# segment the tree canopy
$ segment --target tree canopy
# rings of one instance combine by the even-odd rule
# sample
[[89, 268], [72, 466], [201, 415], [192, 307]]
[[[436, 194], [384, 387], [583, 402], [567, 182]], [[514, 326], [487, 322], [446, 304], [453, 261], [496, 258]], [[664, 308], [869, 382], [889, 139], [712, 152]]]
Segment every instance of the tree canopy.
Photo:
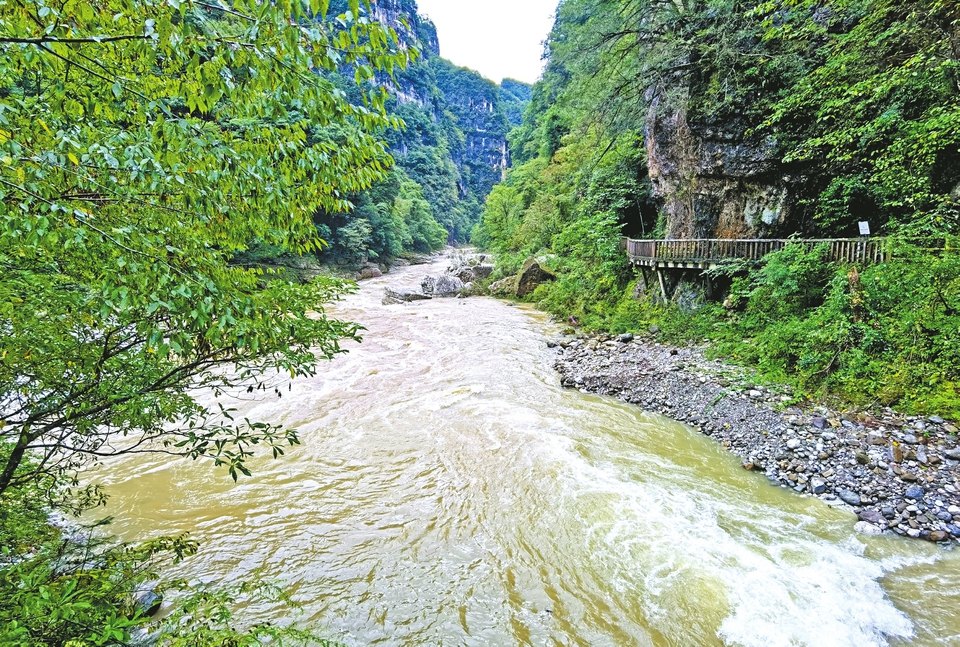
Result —
[[[164, 451], [193, 457], [210, 456], [236, 477], [256, 445], [265, 444], [277, 456], [297, 434], [257, 421], [232, 422], [228, 411], [211, 411], [195, 403], [190, 389], [205, 387], [221, 393], [266, 388], [271, 375], [310, 375], [319, 359], [340, 353], [340, 339], [357, 336], [357, 326], [325, 317], [321, 304], [345, 292], [345, 283], [322, 279], [303, 286], [264, 279], [263, 272], [229, 263], [256, 239], [300, 254], [323, 246], [312, 218], [317, 211], [338, 212], [351, 207], [347, 199], [385, 176], [392, 162], [381, 133], [400, 124], [384, 110], [385, 92], [374, 80], [406, 65], [417, 51], [400, 47], [396, 32], [368, 19], [354, 0], [344, 14], [328, 15], [326, 1], [190, 0], [0, 0], [0, 344], [0, 491], [44, 475], [67, 475], [86, 462], [121, 451]], [[349, 70], [359, 89], [348, 96], [331, 77]]]

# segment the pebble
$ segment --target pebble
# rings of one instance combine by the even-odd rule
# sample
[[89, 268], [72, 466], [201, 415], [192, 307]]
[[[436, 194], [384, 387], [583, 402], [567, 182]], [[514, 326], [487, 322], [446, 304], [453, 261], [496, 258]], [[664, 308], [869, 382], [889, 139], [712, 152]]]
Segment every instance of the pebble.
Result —
[[849, 505], [856, 507], [861, 505], [861, 498], [859, 494], [848, 489], [840, 489], [837, 493], [840, 499]]
[[854, 529], [856, 532], [867, 535], [881, 535], [884, 531], [879, 527], [865, 521], [860, 521], [855, 524]]
[[794, 450], [800, 447], [802, 443], [799, 439], [793, 438], [787, 441], [787, 445], [788, 449]]
[[858, 518], [862, 521], [872, 524], [876, 526], [880, 526], [885, 524], [885, 518], [881, 513], [874, 510], [867, 509], [862, 511], [858, 514]]

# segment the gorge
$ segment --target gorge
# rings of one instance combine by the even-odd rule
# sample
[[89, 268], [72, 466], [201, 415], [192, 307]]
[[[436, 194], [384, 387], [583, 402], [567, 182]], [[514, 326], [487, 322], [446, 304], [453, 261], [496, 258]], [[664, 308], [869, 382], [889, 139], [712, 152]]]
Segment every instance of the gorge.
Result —
[[[488, 645], [930, 647], [960, 642], [960, 161], [960, 10], [954, 0], [564, 0], [557, 4], [536, 84], [489, 78], [444, 58], [442, 33], [412, 0], [20, 0], [0, 3], [0, 602], [0, 643], [33, 647], [187, 647]], [[515, 21], [521, 7], [452, 2], [468, 16]], [[490, 58], [506, 48], [501, 31], [475, 28]], [[883, 240], [854, 239], [863, 224]]]

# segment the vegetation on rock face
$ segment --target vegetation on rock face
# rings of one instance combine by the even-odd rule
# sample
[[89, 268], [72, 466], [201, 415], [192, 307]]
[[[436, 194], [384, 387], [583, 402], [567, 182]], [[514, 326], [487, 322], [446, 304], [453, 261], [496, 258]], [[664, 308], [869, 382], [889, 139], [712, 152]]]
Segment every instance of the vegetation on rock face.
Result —
[[[643, 0], [565, 0], [548, 43], [549, 62], [522, 122], [509, 136], [514, 167], [489, 196], [473, 241], [504, 254], [502, 272], [514, 271], [526, 256], [544, 257], [560, 275], [557, 282], [542, 286], [532, 297], [548, 310], [595, 328], [640, 331], [655, 323], [671, 340], [714, 339], [717, 351], [758, 365], [773, 379], [793, 381], [808, 392], [837, 393], [862, 403], [879, 402], [939, 413], [960, 411], [956, 390], [960, 292], [956, 234], [960, 234], [960, 140], [960, 14], [955, 3], [930, 0], [883, 2], [860, 0], [743, 2], [653, 3]], [[710, 180], [727, 177], [737, 187], [739, 170], [711, 166], [700, 153], [739, 164], [771, 186], [788, 186], [792, 201], [779, 233], [819, 237], [856, 235], [858, 221], [869, 220], [875, 232], [899, 239], [893, 263], [859, 269], [857, 281], [850, 279], [850, 270], [792, 248], [733, 274], [732, 309], [710, 304], [694, 313], [660, 301], [654, 290], [636, 298], [634, 276], [619, 248], [620, 236], [659, 238], [672, 229], [665, 201], [688, 201], [694, 218], [714, 218], [697, 200]], [[692, 179], [674, 195], [664, 195], [651, 178], [677, 172], [652, 155], [655, 147], [674, 145], [681, 152], [668, 161], [688, 168]], [[946, 250], [932, 254], [923, 247], [946, 240]]]
[[[254, 453], [280, 455], [297, 440], [296, 431], [261, 422], [232, 420], [229, 409], [210, 410], [190, 397], [197, 387], [223, 394], [277, 387], [284, 376], [313, 375], [319, 360], [339, 354], [341, 339], [357, 337], [358, 326], [325, 317], [322, 305], [349, 290], [343, 282], [323, 278], [306, 285], [264, 280], [264, 272], [232, 262], [256, 241], [295, 256], [320, 250], [315, 213], [341, 213], [353, 207], [346, 199], [392, 177], [391, 189], [373, 195], [367, 209], [397, 223], [388, 244], [435, 246], [438, 236], [418, 191], [401, 175], [388, 173], [392, 161], [383, 134], [401, 124], [385, 108], [387, 96], [373, 81], [406, 65], [410, 56], [392, 31], [363, 17], [355, 0], [342, 15], [327, 14], [327, 2], [234, 0], [229, 3], [107, 0], [58, 2], [0, 0], [0, 322], [0, 535], [4, 539], [0, 583], [0, 643], [123, 645], [142, 618], [124, 606], [154, 553], [188, 553], [189, 541], [171, 540], [142, 547], [96, 547], [94, 542], [64, 544], [41, 523], [45, 504], [83, 510], [102, 500], [96, 487], [78, 487], [77, 471], [110, 455], [155, 451], [209, 461], [237, 479]], [[256, 644], [281, 630], [256, 629], [241, 635], [224, 628], [223, 598], [209, 597], [180, 620], [191, 644]], [[356, 85], [349, 94], [342, 89], [344, 69], [351, 69]]]
[[[418, 16], [416, 2], [385, 3], [383, 8], [408, 42], [415, 42], [423, 55], [420, 60], [384, 82], [392, 96], [387, 105], [390, 114], [402, 120], [404, 127], [392, 129], [386, 136], [398, 168], [384, 186], [349, 198], [357, 207], [346, 215], [324, 211], [317, 214], [316, 221], [325, 239], [332, 245], [318, 256], [322, 262], [356, 266], [367, 260], [385, 260], [411, 252], [434, 251], [449, 243], [465, 242], [479, 219], [483, 200], [502, 175], [509, 161], [505, 147], [508, 125], [505, 111], [508, 106], [518, 120], [528, 101], [530, 88], [521, 82], [506, 80], [503, 89], [470, 69], [457, 67], [435, 53], [436, 31], [432, 24]], [[391, 211], [396, 186], [413, 180], [429, 205], [431, 216], [448, 234], [441, 240], [433, 223], [413, 224], [413, 230], [432, 229], [433, 235], [416, 237], [408, 244], [396, 214]]]

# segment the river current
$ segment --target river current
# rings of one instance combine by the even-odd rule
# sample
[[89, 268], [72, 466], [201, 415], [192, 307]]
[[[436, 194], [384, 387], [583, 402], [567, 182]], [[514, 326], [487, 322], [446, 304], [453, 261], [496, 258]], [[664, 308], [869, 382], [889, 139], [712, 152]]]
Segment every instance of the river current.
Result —
[[[398, 306], [381, 306], [384, 285], [416, 285], [423, 274], [443, 272], [440, 264], [408, 268], [368, 282], [330, 312], [366, 326], [363, 344], [349, 344], [349, 353], [322, 365], [318, 377], [282, 383], [280, 398], [269, 392], [234, 404], [246, 417], [297, 427], [303, 443], [281, 459], [256, 461], [253, 476], [236, 484], [207, 464], [153, 457], [135, 457], [113, 462], [94, 476], [108, 487], [114, 532], [129, 540], [187, 532], [202, 542], [201, 552], [167, 575], [211, 581], [239, 581], [255, 571], [282, 583], [306, 609], [298, 621], [328, 628], [330, 636], [352, 646], [692, 646], [739, 645], [744, 647], [926, 645], [960, 645], [960, 552], [895, 537], [867, 537], [853, 533], [853, 515], [770, 485], [762, 475], [743, 471], [736, 457], [687, 427], [617, 400], [561, 389], [545, 341], [558, 331], [541, 312], [487, 298], [437, 300]], [[247, 616], [270, 618], [276, 608], [245, 608]]]

